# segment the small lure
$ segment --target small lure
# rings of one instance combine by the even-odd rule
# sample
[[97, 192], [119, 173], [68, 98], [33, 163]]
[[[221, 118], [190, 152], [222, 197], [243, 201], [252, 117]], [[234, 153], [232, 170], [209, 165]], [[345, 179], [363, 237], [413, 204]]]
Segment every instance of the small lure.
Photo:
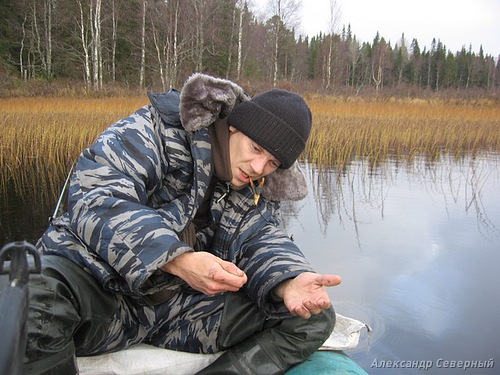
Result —
[[254, 204], [256, 207], [260, 198], [261, 192], [261, 191], [265, 181], [265, 179], [263, 176], [260, 180], [259, 184], [256, 188], [254, 184], [254, 183], [250, 178], [250, 185], [252, 189], [254, 196]]

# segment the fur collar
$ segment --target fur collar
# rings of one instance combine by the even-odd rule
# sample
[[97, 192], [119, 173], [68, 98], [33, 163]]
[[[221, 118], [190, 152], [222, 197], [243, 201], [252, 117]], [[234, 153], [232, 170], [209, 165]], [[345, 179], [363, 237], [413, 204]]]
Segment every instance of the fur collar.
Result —
[[[228, 116], [234, 107], [241, 102], [250, 98], [240, 86], [231, 81], [199, 73], [195, 73], [187, 79], [181, 91], [180, 100], [180, 116], [183, 127], [188, 131], [196, 131], [208, 127], [218, 119]], [[279, 169], [267, 177], [261, 194], [268, 200], [301, 200], [306, 196], [308, 191], [305, 177], [297, 162], [290, 169]]]

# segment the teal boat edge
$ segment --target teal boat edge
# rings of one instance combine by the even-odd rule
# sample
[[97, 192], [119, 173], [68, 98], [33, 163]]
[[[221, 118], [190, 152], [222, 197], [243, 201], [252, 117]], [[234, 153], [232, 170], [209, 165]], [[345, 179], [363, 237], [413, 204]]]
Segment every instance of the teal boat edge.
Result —
[[350, 375], [348, 374], [357, 375], [368, 375], [368, 373], [344, 353], [339, 351], [317, 351], [301, 364], [295, 366], [285, 373], [288, 375], [312, 375], [310, 374], [319, 375]]

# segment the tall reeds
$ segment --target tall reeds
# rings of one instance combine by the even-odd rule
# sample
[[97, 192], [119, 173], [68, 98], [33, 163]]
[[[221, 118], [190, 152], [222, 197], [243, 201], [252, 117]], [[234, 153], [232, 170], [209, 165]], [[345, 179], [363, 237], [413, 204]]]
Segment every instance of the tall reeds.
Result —
[[28, 195], [54, 201], [73, 161], [81, 151], [93, 141], [105, 127], [147, 102], [145, 98], [116, 98], [87, 99], [63, 98], [16, 98], [16, 99], [0, 99], [0, 192], [3, 199], [5, 189], [14, 187], [17, 195]]
[[[313, 128], [304, 156], [309, 162], [321, 166], [344, 168], [352, 161], [361, 158], [366, 159], [374, 166], [390, 158], [411, 162], [415, 156], [422, 156], [434, 161], [444, 154], [456, 156], [475, 154], [483, 151], [500, 153], [500, 105], [488, 102], [459, 102], [404, 100], [384, 101], [317, 96], [308, 98], [313, 114]], [[70, 165], [80, 152], [96, 138], [103, 129], [118, 119], [129, 114], [147, 102], [146, 97], [130, 98], [77, 99], [73, 98], [30, 98], [0, 99], [0, 191], [13, 186], [19, 192], [35, 190], [42, 194], [49, 194], [51, 200], [55, 199], [65, 178]]]
[[422, 156], [432, 160], [438, 159], [440, 155], [447, 154], [458, 157], [465, 154], [475, 154], [479, 152], [500, 152], [500, 105], [488, 102], [447, 102], [443, 101], [395, 100], [387, 102], [363, 99], [344, 99], [329, 97], [316, 97], [309, 100], [313, 115], [313, 127], [311, 136], [306, 148], [305, 156], [309, 162], [320, 165], [343, 167], [358, 158], [365, 158], [375, 165], [389, 158], [396, 158], [403, 161], [410, 161], [416, 156]]

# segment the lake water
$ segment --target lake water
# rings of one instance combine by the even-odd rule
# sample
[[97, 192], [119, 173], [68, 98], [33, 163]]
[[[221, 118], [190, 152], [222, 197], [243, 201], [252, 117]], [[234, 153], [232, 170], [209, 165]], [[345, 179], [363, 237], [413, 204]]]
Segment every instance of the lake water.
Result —
[[[369, 334], [363, 331], [359, 347], [346, 353], [371, 374], [495, 374], [500, 366], [500, 351], [497, 338], [500, 320], [500, 154], [480, 157], [466, 157], [458, 161], [445, 158], [431, 163], [419, 158], [406, 165], [391, 160], [375, 169], [360, 161], [354, 162], [340, 173], [326, 169], [319, 171], [310, 165], [303, 165], [309, 180], [310, 195], [301, 202], [284, 205], [284, 220], [286, 228], [319, 272], [339, 274], [344, 278], [341, 285], [329, 290], [337, 312], [364, 321], [374, 330]], [[35, 241], [44, 229], [55, 205], [56, 197], [48, 203], [37, 185], [29, 195], [16, 194], [13, 184], [0, 193], [0, 244], [21, 239]], [[494, 368], [469, 368], [464, 371], [464, 367], [494, 364]]]
[[[423, 160], [416, 160], [408, 167], [392, 161], [374, 170], [358, 161], [340, 175], [328, 170], [319, 172], [310, 166], [306, 168], [312, 192], [305, 201], [286, 207], [285, 220], [287, 228], [319, 272], [339, 274], [344, 278], [341, 285], [330, 289], [330, 295], [338, 313], [362, 320], [372, 328], [371, 334], [363, 333], [358, 348], [346, 353], [371, 374], [452, 374], [456, 373], [499, 374], [500, 350], [498, 343], [500, 315], [500, 158], [497, 154], [481, 158], [465, 158], [458, 162], [444, 158], [437, 163], [427, 163]], [[493, 364], [495, 368], [463, 368]]]

